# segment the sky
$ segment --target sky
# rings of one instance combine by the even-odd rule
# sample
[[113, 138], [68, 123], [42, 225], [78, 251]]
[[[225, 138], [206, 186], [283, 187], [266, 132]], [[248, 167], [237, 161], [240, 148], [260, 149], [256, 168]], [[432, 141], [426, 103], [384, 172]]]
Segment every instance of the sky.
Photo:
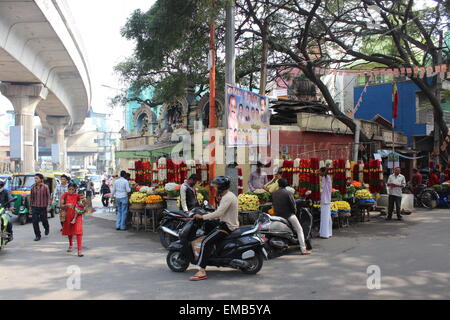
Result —
[[134, 10], [139, 9], [146, 11], [154, 4], [155, 0], [66, 0], [71, 11], [77, 28], [82, 39], [90, 68], [90, 72], [92, 85], [92, 106], [95, 112], [104, 112], [108, 111], [108, 105], [109, 98], [116, 95], [118, 91], [110, 88], [106, 88], [101, 85], [105, 85], [115, 88], [122, 88], [118, 77], [113, 71], [114, 66], [132, 54], [134, 43], [121, 37], [120, 30], [125, 24], [127, 19]]
[[[146, 11], [154, 4], [156, 0], [66, 0], [73, 17], [78, 33], [82, 40], [90, 71], [90, 75], [92, 88], [92, 98], [91, 105], [95, 112], [104, 113], [108, 113], [112, 111], [108, 104], [110, 98], [115, 96], [120, 91], [103, 87], [103, 85], [118, 89], [123, 89], [120, 83], [118, 75], [113, 73], [113, 67], [127, 57], [131, 55], [133, 51], [134, 43], [121, 37], [120, 30], [125, 24], [128, 18], [134, 10], [139, 9]], [[12, 110], [11, 102], [0, 94], [0, 105], [8, 110]], [[122, 112], [116, 109], [114, 113], [114, 118], [122, 120]], [[2, 109], [0, 117], [7, 111]]]

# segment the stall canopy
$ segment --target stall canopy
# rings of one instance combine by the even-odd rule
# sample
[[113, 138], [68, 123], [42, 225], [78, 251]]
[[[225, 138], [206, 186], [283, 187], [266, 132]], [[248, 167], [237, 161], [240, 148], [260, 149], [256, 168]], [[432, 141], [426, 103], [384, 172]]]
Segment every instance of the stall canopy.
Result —
[[[413, 160], [421, 159], [422, 158], [426, 156], [414, 157], [406, 156], [406, 155], [396, 152], [393, 153], [401, 158], [403, 158]], [[378, 152], [377, 153], [381, 155], [382, 158], [387, 157], [394, 152], [391, 150], [378, 150]], [[416, 152], [412, 152], [410, 153], [414, 153]]]
[[115, 151], [116, 158], [129, 159], [157, 158], [164, 156], [166, 156], [171, 153], [176, 144], [166, 144], [162, 145], [147, 146], [137, 147], [131, 150], [121, 151]]

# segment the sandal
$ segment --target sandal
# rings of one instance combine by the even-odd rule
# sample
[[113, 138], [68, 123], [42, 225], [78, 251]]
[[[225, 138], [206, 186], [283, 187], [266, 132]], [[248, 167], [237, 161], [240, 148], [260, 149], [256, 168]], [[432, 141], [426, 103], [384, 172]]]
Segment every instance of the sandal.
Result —
[[80, 252], [78, 252], [78, 257], [83, 257], [84, 255]]
[[70, 247], [67, 249], [67, 252], [72, 252], [73, 251], [73, 247], [72, 246], [68, 246]]
[[204, 280], [208, 278], [207, 275], [199, 276], [195, 276], [195, 275], [189, 278], [190, 281], [195, 281]]
[[307, 250], [305, 251], [301, 251], [301, 255], [308, 255], [312, 254], [312, 252]]

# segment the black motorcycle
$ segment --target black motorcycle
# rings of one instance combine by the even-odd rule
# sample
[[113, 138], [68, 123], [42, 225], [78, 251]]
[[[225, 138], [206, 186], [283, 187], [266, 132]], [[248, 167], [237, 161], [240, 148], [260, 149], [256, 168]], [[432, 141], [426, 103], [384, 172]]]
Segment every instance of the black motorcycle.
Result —
[[[269, 252], [269, 257], [273, 258], [286, 251], [292, 246], [298, 246], [299, 244], [297, 233], [287, 219], [277, 216], [273, 216], [267, 215], [271, 223], [264, 228], [260, 232], [266, 239], [266, 247]], [[297, 211], [296, 215], [302, 227], [304, 235], [307, 250], [312, 250], [311, 237], [311, 231], [313, 223], [313, 217], [309, 209], [310, 204], [308, 200], [296, 199]]]
[[[263, 225], [269, 223], [265, 215], [261, 215], [256, 222], [254, 226], [248, 226], [242, 227], [234, 231], [221, 241], [216, 247], [207, 263], [208, 266], [227, 267], [238, 269], [247, 274], [256, 274], [262, 268], [264, 258], [268, 259], [266, 250], [264, 248], [264, 241], [258, 234], [259, 230], [265, 226]], [[173, 243], [169, 246], [169, 250], [166, 261], [170, 269], [174, 272], [182, 272], [186, 271], [190, 264], [197, 264], [197, 258], [192, 243], [199, 238], [198, 232], [202, 227], [205, 222], [201, 220], [190, 219], [180, 232], [180, 240]]]
[[[159, 225], [158, 230], [160, 241], [164, 248], [168, 249], [170, 244], [178, 240], [180, 230], [190, 221], [190, 217], [198, 213], [201, 214], [201, 208], [195, 208], [186, 215], [183, 211], [174, 211], [165, 209], [163, 212], [163, 216], [161, 220]], [[203, 207], [204, 211], [211, 212], [215, 210], [206, 202]]]
[[15, 201], [15, 199], [13, 199], [4, 206], [0, 206], [0, 250], [2, 250], [11, 239], [10, 238], [11, 235], [8, 232], [8, 225], [11, 223], [9, 218], [6, 216], [8, 215], [7, 208], [7, 206], [8, 208], [10, 203]]

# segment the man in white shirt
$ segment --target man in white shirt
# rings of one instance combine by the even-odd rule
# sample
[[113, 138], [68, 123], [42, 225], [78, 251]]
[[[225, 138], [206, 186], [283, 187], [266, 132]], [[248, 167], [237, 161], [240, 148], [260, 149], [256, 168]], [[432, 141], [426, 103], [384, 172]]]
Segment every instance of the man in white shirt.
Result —
[[406, 185], [406, 180], [404, 176], [400, 172], [400, 168], [398, 167], [394, 169], [394, 173], [390, 175], [387, 182], [389, 199], [388, 212], [387, 220], [391, 220], [395, 202], [397, 217], [398, 220], [403, 220], [401, 213], [402, 187], [403, 189]]
[[125, 171], [121, 171], [120, 175], [121, 177], [115, 181], [112, 190], [112, 197], [114, 195], [117, 207], [116, 230], [122, 230], [122, 231], [126, 230], [126, 223], [128, 212], [128, 195], [131, 191], [130, 185], [128, 180], [126, 180], [127, 173]]

